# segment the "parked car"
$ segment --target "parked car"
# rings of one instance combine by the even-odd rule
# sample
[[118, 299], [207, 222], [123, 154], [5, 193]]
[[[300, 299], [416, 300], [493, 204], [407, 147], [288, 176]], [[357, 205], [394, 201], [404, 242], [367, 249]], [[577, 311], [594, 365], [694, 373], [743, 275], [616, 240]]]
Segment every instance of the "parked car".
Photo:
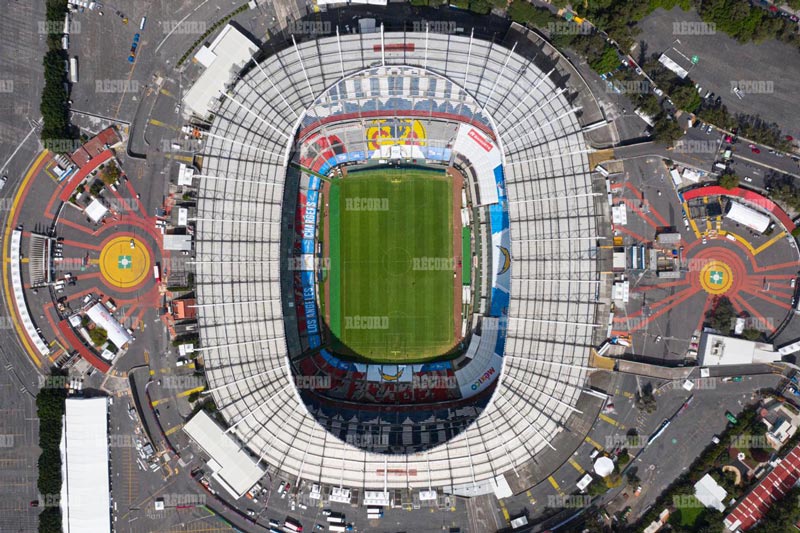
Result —
[[5, 175], [0, 178], [0, 191], [4, 187], [8, 179], [8, 177], [9, 176]]
[[749, 176], [744, 176], [744, 178], [743, 178], [745, 182], [752, 183], [752, 178], [748, 177]]

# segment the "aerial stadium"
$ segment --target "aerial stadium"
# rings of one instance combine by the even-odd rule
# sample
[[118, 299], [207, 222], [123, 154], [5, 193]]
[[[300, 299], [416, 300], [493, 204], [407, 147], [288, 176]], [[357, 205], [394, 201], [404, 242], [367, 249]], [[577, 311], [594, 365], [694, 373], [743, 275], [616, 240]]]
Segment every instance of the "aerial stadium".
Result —
[[301, 41], [268, 53], [251, 49], [235, 80], [211, 98], [199, 180], [195, 266], [200, 343], [209, 390], [229, 433], [257, 463], [289, 479], [370, 494], [370, 502], [387, 504], [392, 490], [468, 495], [520, 491], [549, 474], [547, 462], [573, 451], [559, 446], [592, 401], [586, 382], [598, 325], [599, 270], [595, 251], [603, 192], [593, 191], [580, 105], [553, 67], [528, 46], [524, 55], [513, 42], [495, 43], [468, 36], [381, 31]]

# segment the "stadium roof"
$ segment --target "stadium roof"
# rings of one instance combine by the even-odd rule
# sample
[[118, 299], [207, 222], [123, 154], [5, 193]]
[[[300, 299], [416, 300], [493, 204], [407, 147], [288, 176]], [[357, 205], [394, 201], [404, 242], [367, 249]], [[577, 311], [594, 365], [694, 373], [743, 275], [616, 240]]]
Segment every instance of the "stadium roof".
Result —
[[210, 466], [214, 472], [213, 477], [233, 496], [238, 499], [246, 493], [265, 473], [247, 453], [222, 429], [208, 415], [205, 411], [201, 410], [184, 426], [184, 430], [203, 450], [211, 459]]
[[[196, 266], [198, 321], [209, 389], [233, 433], [257, 456], [293, 475], [338, 487], [409, 488], [449, 487], [455, 493], [494, 485], [496, 476], [517, 473], [531, 457], [550, 447], [570, 416], [581, 413], [575, 406], [582, 394], [597, 317], [595, 290], [599, 282], [594, 247], [600, 237], [586, 143], [574, 108], [563, 89], [534, 63], [506, 47], [460, 35], [379, 32], [374, 34], [336, 36], [295, 44], [249, 70], [213, 110], [215, 118], [203, 150], [204, 170], [199, 182], [196, 235]], [[349, 428], [350, 422], [336, 412], [329, 414], [329, 426], [320, 423], [295, 389], [288, 353], [281, 285], [281, 266], [288, 254], [280, 250], [286, 169], [296, 138], [326, 131], [347, 115], [353, 121], [386, 113], [400, 118], [406, 109], [446, 110], [423, 112], [428, 123], [468, 121], [499, 146], [509, 209], [512, 264], [507, 336], [501, 374], [490, 403], [476, 421], [449, 439], [442, 430], [439, 445], [419, 454], [393, 456], [367, 452], [334, 435], [328, 428]], [[428, 146], [445, 147], [455, 138], [428, 138]]]
[[64, 517], [63, 524], [65, 533], [106, 533], [111, 532], [108, 435], [107, 417], [108, 419], [107, 398], [71, 398], [66, 400], [63, 437], [62, 444], [63, 477], [61, 509]]
[[199, 50], [195, 57], [199, 63], [205, 67], [204, 71], [184, 96], [183, 100], [188, 110], [203, 118], [208, 115], [210, 103], [217, 98], [230, 80], [233, 73], [244, 65], [259, 48], [256, 44], [232, 25], [228, 24], [212, 42]]

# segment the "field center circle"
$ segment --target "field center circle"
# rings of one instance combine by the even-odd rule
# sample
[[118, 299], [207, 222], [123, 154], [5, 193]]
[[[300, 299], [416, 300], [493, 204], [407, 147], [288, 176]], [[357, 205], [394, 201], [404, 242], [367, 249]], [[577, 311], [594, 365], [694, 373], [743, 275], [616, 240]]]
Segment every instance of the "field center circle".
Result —
[[729, 265], [719, 260], [711, 260], [700, 270], [699, 279], [701, 286], [708, 294], [715, 295], [720, 295], [724, 294], [730, 289], [733, 284], [733, 272]]
[[101, 252], [99, 261], [100, 271], [107, 284], [113, 287], [124, 289], [136, 286], [145, 279], [150, 269], [151, 258], [146, 245], [136, 237], [117, 237], [106, 243]]

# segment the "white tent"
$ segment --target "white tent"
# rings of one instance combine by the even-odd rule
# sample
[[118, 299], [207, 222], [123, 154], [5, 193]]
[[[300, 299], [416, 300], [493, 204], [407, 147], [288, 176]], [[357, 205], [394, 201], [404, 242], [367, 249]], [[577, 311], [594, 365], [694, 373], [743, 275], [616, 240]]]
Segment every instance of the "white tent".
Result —
[[728, 210], [724, 215], [734, 221], [744, 225], [760, 233], [765, 232], [770, 224], [770, 218], [767, 216], [753, 209], [732, 201]]
[[98, 326], [106, 330], [109, 340], [120, 349], [124, 347], [134, 339], [121, 324], [111, 316], [107, 309], [99, 302], [86, 311], [88, 317]]
[[86, 207], [85, 211], [86, 215], [95, 223], [99, 222], [105, 215], [109, 210], [96, 198]]
[[65, 409], [64, 428], [61, 445], [63, 478], [61, 507], [64, 518], [63, 525], [64, 533], [107, 533], [111, 531], [110, 500], [107, 399], [102, 397], [88, 399], [72, 398], [66, 400]]

